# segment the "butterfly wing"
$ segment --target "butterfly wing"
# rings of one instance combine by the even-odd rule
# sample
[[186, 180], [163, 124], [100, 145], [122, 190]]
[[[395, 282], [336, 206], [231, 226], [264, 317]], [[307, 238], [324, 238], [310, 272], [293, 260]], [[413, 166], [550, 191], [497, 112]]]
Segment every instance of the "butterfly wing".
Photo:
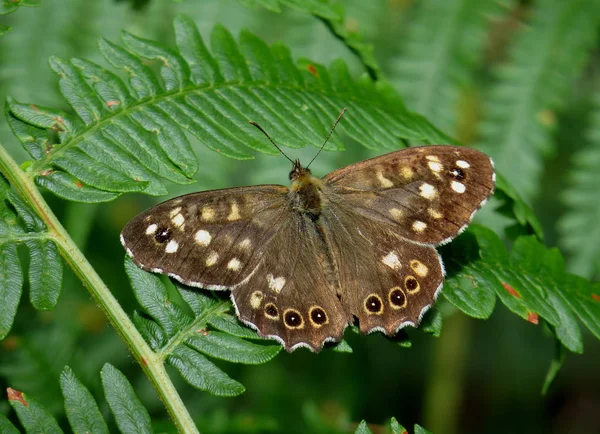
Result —
[[474, 149], [450, 146], [427, 146], [405, 149], [361, 162], [332, 172], [323, 178], [333, 205], [342, 204], [355, 210], [357, 216], [379, 222], [393, 225], [397, 234], [405, 239], [424, 244], [438, 245], [448, 242], [464, 230], [477, 210], [482, 206], [494, 190], [495, 176], [492, 160], [486, 155]]
[[339, 341], [348, 323], [352, 321], [351, 315], [345, 310], [336, 294], [337, 277], [330, 268], [331, 254], [323, 240], [322, 235], [312, 220], [303, 214], [292, 212], [281, 224], [278, 233], [266, 247], [263, 253], [264, 260], [249, 280], [232, 291], [232, 296], [238, 315], [242, 321], [258, 330], [261, 336], [277, 339], [289, 352], [302, 345], [318, 353], [326, 341]]
[[431, 306], [443, 284], [444, 272], [442, 262], [434, 246], [450, 241], [466, 227], [474, 214], [493, 192], [495, 178], [492, 161], [484, 154], [473, 149], [445, 146], [431, 146], [406, 149], [361, 162], [333, 172], [323, 178], [328, 205], [323, 214], [323, 223], [331, 237], [332, 250], [340, 269], [340, 285], [343, 289], [342, 302], [347, 310], [358, 318], [362, 332], [382, 331], [389, 335], [394, 334], [404, 325], [417, 325], [425, 311]]
[[286, 197], [288, 190], [285, 186], [265, 185], [194, 193], [176, 198], [159, 204], [140, 214], [127, 224], [121, 234], [121, 240], [128, 253], [136, 264], [146, 270], [166, 274], [188, 285], [212, 289], [230, 289], [247, 280], [256, 269], [262, 258], [262, 246], [267, 245], [276, 234], [278, 226], [289, 212]]

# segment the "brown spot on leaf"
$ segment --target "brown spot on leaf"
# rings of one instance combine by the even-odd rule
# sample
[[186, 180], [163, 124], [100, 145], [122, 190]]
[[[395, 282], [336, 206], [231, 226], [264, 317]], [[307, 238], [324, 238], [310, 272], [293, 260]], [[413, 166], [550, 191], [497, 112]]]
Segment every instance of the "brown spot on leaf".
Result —
[[75, 184], [77, 188], [81, 188], [83, 187], [83, 183], [79, 180], [78, 179], [75, 183]]
[[311, 64], [310, 63], [307, 67], [308, 71], [314, 76], [318, 78], [319, 76], [317, 71], [313, 65]]
[[507, 291], [513, 296], [517, 298], [522, 298], [520, 294], [511, 286], [504, 282], [502, 282], [502, 284]]
[[600, 295], [596, 294], [592, 294], [592, 298], [597, 301], [600, 301]]
[[148, 366], [148, 363], [145, 357], [142, 356], [141, 361], [141, 362], [144, 366]]
[[8, 389], [7, 387], [7, 392], [8, 400], [11, 401], [17, 401], [21, 403], [23, 405], [27, 407], [28, 403], [25, 399], [22, 392], [16, 390], [9, 387]]
[[528, 315], [527, 321], [533, 324], [537, 325], [539, 321], [539, 317], [537, 313], [531, 312], [529, 312]]
[[32, 104], [31, 103], [30, 107], [37, 112], [39, 112], [39, 110], [36, 105]]
[[106, 102], [106, 104], [108, 107], [117, 106], [115, 105], [120, 105], [120, 101], [114, 100], [110, 100]]

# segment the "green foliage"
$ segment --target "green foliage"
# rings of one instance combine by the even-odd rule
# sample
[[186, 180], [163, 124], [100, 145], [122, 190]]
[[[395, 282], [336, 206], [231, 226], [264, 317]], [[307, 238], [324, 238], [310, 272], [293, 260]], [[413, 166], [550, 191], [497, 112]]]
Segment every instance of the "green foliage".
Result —
[[[101, 371], [102, 382], [108, 403], [120, 432], [124, 434], [150, 433], [154, 432], [148, 412], [139, 400], [130, 383], [122, 373], [110, 364], [106, 364]], [[64, 399], [64, 404], [72, 432], [102, 434], [110, 431], [99, 409], [98, 405], [89, 391], [75, 375], [70, 367], [66, 366], [61, 375], [60, 381]], [[15, 411], [21, 424], [28, 433], [63, 433], [57, 422], [47, 410], [33, 398], [19, 391], [8, 389], [8, 396], [9, 402]], [[15, 426], [1, 414], [0, 416], [0, 432], [8, 434], [19, 432]]]
[[168, 290], [159, 277], [143, 271], [127, 258], [125, 265], [135, 296], [144, 310], [134, 316], [135, 323], [156, 353], [177, 369], [185, 380], [192, 386], [219, 396], [236, 396], [245, 390], [242, 385], [228, 376], [213, 363], [208, 360], [206, 356], [235, 363], [260, 364], [267, 362], [277, 355], [281, 349], [281, 345], [254, 343], [246, 339], [260, 339], [255, 333], [240, 325], [235, 318], [228, 312], [231, 308], [229, 301], [220, 300], [207, 293], [176, 284], [181, 299], [187, 304], [188, 312], [169, 297]]
[[571, 170], [569, 188], [564, 192], [563, 200], [568, 210], [561, 220], [559, 228], [562, 236], [562, 243], [567, 251], [571, 254], [570, 267], [574, 272], [587, 277], [600, 277], [600, 225], [596, 224], [597, 218], [600, 213], [600, 194], [598, 188], [598, 168], [600, 164], [600, 92], [595, 95], [595, 109], [591, 118], [588, 136], [590, 142], [572, 157], [574, 166]]
[[23, 268], [18, 253], [18, 247], [21, 243], [27, 246], [29, 254], [29, 287], [30, 301], [35, 308], [41, 310], [48, 310], [55, 307], [61, 290], [62, 278], [62, 262], [55, 242], [49, 237], [45, 224], [18, 195], [11, 191], [7, 182], [0, 176], [0, 306], [0, 339], [5, 338], [11, 329], [21, 297], [24, 280]]
[[[408, 432], [403, 426], [399, 424], [395, 418], [392, 418], [390, 421], [386, 431], [376, 431], [379, 432], [387, 432], [391, 434], [407, 434]], [[367, 423], [363, 419], [360, 423], [354, 432], [354, 434], [373, 434], [373, 431], [368, 427]], [[431, 432], [425, 429], [419, 425], [414, 425], [414, 434], [432, 434]]]
[[508, 177], [525, 199], [529, 200], [539, 192], [543, 161], [553, 154], [555, 148], [551, 138], [551, 131], [555, 126], [556, 111], [564, 108], [570, 85], [581, 73], [596, 38], [598, 18], [594, 0], [578, 0], [566, 2], [559, 0], [539, 0], [535, 5], [531, 20], [525, 28], [521, 29], [512, 44], [509, 63], [500, 65], [496, 72], [497, 81], [486, 100], [485, 117], [480, 129], [481, 136], [481, 148], [493, 157], [499, 170]]
[[423, 115], [444, 131], [456, 133], [458, 108], [462, 95], [469, 86], [473, 87], [473, 76], [483, 60], [484, 37], [490, 18], [499, 8], [499, 0], [450, 0], [444, 1], [428, 0], [420, 3], [414, 18], [410, 25], [407, 38], [399, 44], [404, 48], [391, 62], [393, 82], [398, 88], [405, 101], [407, 107]]
[[[208, 50], [194, 25], [188, 18], [178, 17], [174, 22], [178, 51], [169, 50], [156, 43], [124, 33], [123, 39], [126, 49], [104, 40], [100, 44], [100, 51], [112, 65], [130, 73], [129, 89], [115, 74], [89, 61], [78, 59], [67, 62], [53, 57], [51, 67], [60, 77], [60, 89], [77, 116], [54, 109], [8, 101], [7, 109], [10, 126], [34, 160], [27, 165], [28, 172], [38, 184], [67, 199], [85, 202], [109, 201], [124, 192], [144, 192], [155, 196], [167, 192], [160, 178], [183, 184], [198, 170], [198, 163], [184, 132], [192, 133], [207, 146], [223, 155], [240, 159], [253, 158], [246, 148], [273, 154], [278, 152], [247, 123], [251, 119], [259, 119], [287, 146], [302, 147], [308, 142], [318, 144], [327, 133], [332, 114], [344, 107], [350, 109], [340, 126], [349, 136], [372, 149], [394, 149], [400, 147], [400, 138], [429, 142], [450, 141], [423, 118], [405, 111], [398, 98], [386, 84], [377, 85], [369, 80], [352, 80], [343, 61], [333, 62], [329, 69], [305, 60], [294, 66], [289, 49], [278, 43], [269, 48], [262, 40], [247, 32], [241, 32], [239, 46], [225, 28], [217, 25], [211, 35], [212, 55]], [[160, 59], [162, 85], [143, 59]], [[332, 147], [341, 148], [340, 139], [332, 139]], [[58, 131], [57, 144], [49, 129]], [[286, 119], [296, 119], [292, 125]]]
[[[40, 5], [41, 0], [5, 0], [0, 3], [0, 15], [6, 15], [15, 11], [22, 6], [27, 6], [34, 7]], [[3, 25], [0, 25], [0, 37], [12, 30], [12, 27]]]
[[491, 230], [475, 225], [464, 235], [446, 249], [450, 254], [447, 263], [449, 274], [443, 295], [465, 313], [478, 318], [488, 318], [493, 311], [496, 295], [514, 313], [534, 324], [538, 324], [538, 317], [545, 318], [557, 338], [569, 351], [583, 352], [582, 334], [577, 323], [578, 318], [600, 340], [600, 307], [599, 298], [590, 282], [578, 276], [566, 272], [563, 257], [557, 249], [546, 249], [533, 235], [517, 238], [509, 254], [507, 253], [501, 239]]

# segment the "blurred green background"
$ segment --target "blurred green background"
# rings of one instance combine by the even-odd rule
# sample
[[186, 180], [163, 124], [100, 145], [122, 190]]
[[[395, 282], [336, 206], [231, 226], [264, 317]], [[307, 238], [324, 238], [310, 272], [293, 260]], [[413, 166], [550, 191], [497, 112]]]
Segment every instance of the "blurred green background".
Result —
[[[547, 245], [566, 247], [570, 269], [592, 279], [599, 275], [597, 221], [582, 215], [579, 228], [597, 237], [596, 248], [579, 249], [564, 220], [570, 218], [569, 197], [577, 186], [575, 155], [600, 144], [593, 134], [592, 112], [600, 109], [599, 5], [597, 1], [387, 0], [348, 0], [339, 2], [346, 10], [345, 28], [372, 43], [385, 76], [398, 88], [409, 109], [422, 113], [443, 131], [470, 145], [478, 145], [496, 157], [501, 170], [533, 206], [544, 227]], [[441, 297], [439, 306], [445, 318], [440, 339], [411, 330], [412, 348], [407, 349], [377, 334], [366, 337], [347, 332], [353, 355], [325, 351], [316, 356], [305, 350], [282, 354], [266, 365], [248, 366], [220, 363], [226, 372], [246, 386], [247, 392], [236, 398], [217, 398], [193, 389], [172, 375], [201, 432], [342, 432], [365, 418], [374, 431], [393, 415], [406, 427], [418, 422], [435, 433], [600, 433], [600, 344], [585, 330], [585, 354], [571, 355], [546, 397], [540, 393], [555, 347], [547, 330], [516, 318], [499, 302], [490, 321], [476, 321], [457, 311]], [[167, 1], [43, 0], [40, 8], [22, 8], [0, 20], [14, 29], [0, 39], [0, 101], [10, 95], [21, 101], [68, 109], [58, 90], [57, 79], [47, 66], [49, 56], [88, 58], [105, 65], [95, 45], [100, 35], [117, 43], [121, 29], [172, 46], [172, 18], [180, 12], [193, 17], [205, 38], [216, 23], [221, 23], [235, 35], [244, 27], [269, 42], [284, 41], [295, 56], [326, 64], [337, 58], [345, 59], [354, 75], [365, 73], [362, 64], [342, 42], [335, 38], [321, 21], [303, 11], [282, 7], [282, 14], [245, 6], [236, 0]], [[22, 302], [11, 337], [0, 343], [0, 388], [22, 389], [42, 402], [60, 418], [63, 411], [57, 376], [67, 363], [98, 398], [101, 394], [99, 370], [106, 361], [124, 371], [156, 421], [167, 417], [151, 386], [80, 284], [67, 270], [62, 297], [56, 311], [40, 313]], [[122, 265], [124, 254], [117, 238], [121, 229], [136, 213], [164, 199], [128, 194], [111, 203], [98, 205], [72, 204], [48, 195], [49, 203], [128, 312], [136, 308]], [[284, 158], [259, 155], [251, 162], [234, 161], [215, 154], [195, 141], [201, 168], [192, 186], [170, 186], [170, 197], [193, 191], [259, 183], [286, 183], [289, 163]], [[348, 143], [346, 153], [323, 153], [311, 168], [317, 176], [374, 154], [355, 143]], [[514, 96], [533, 94], [507, 103], [514, 118], [504, 119], [486, 104], [503, 100], [502, 79]], [[0, 141], [20, 163], [27, 157], [4, 121], [0, 121]], [[502, 232], [507, 222], [495, 212], [493, 202], [481, 213], [480, 222]], [[288, 153], [307, 162], [319, 144]], [[588, 200], [597, 210], [600, 197], [596, 191]], [[6, 400], [0, 400], [0, 412], [10, 414]], [[156, 431], [173, 429], [168, 421]]]

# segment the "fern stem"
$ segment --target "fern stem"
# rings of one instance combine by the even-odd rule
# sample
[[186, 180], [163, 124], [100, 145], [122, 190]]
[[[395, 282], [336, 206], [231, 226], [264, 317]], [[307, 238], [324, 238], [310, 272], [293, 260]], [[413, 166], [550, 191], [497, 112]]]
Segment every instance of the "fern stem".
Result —
[[84, 284], [95, 301], [102, 309], [117, 332], [126, 344], [152, 383], [159, 397], [163, 402], [179, 432], [186, 433], [199, 433], [190, 415], [171, 381], [159, 356], [152, 351], [117, 300], [73, 241], [46, 202], [31, 178], [24, 172], [0, 143], [0, 171], [8, 180], [12, 186], [45, 223], [48, 228], [48, 238], [52, 239], [58, 246], [62, 256], [66, 262]]

